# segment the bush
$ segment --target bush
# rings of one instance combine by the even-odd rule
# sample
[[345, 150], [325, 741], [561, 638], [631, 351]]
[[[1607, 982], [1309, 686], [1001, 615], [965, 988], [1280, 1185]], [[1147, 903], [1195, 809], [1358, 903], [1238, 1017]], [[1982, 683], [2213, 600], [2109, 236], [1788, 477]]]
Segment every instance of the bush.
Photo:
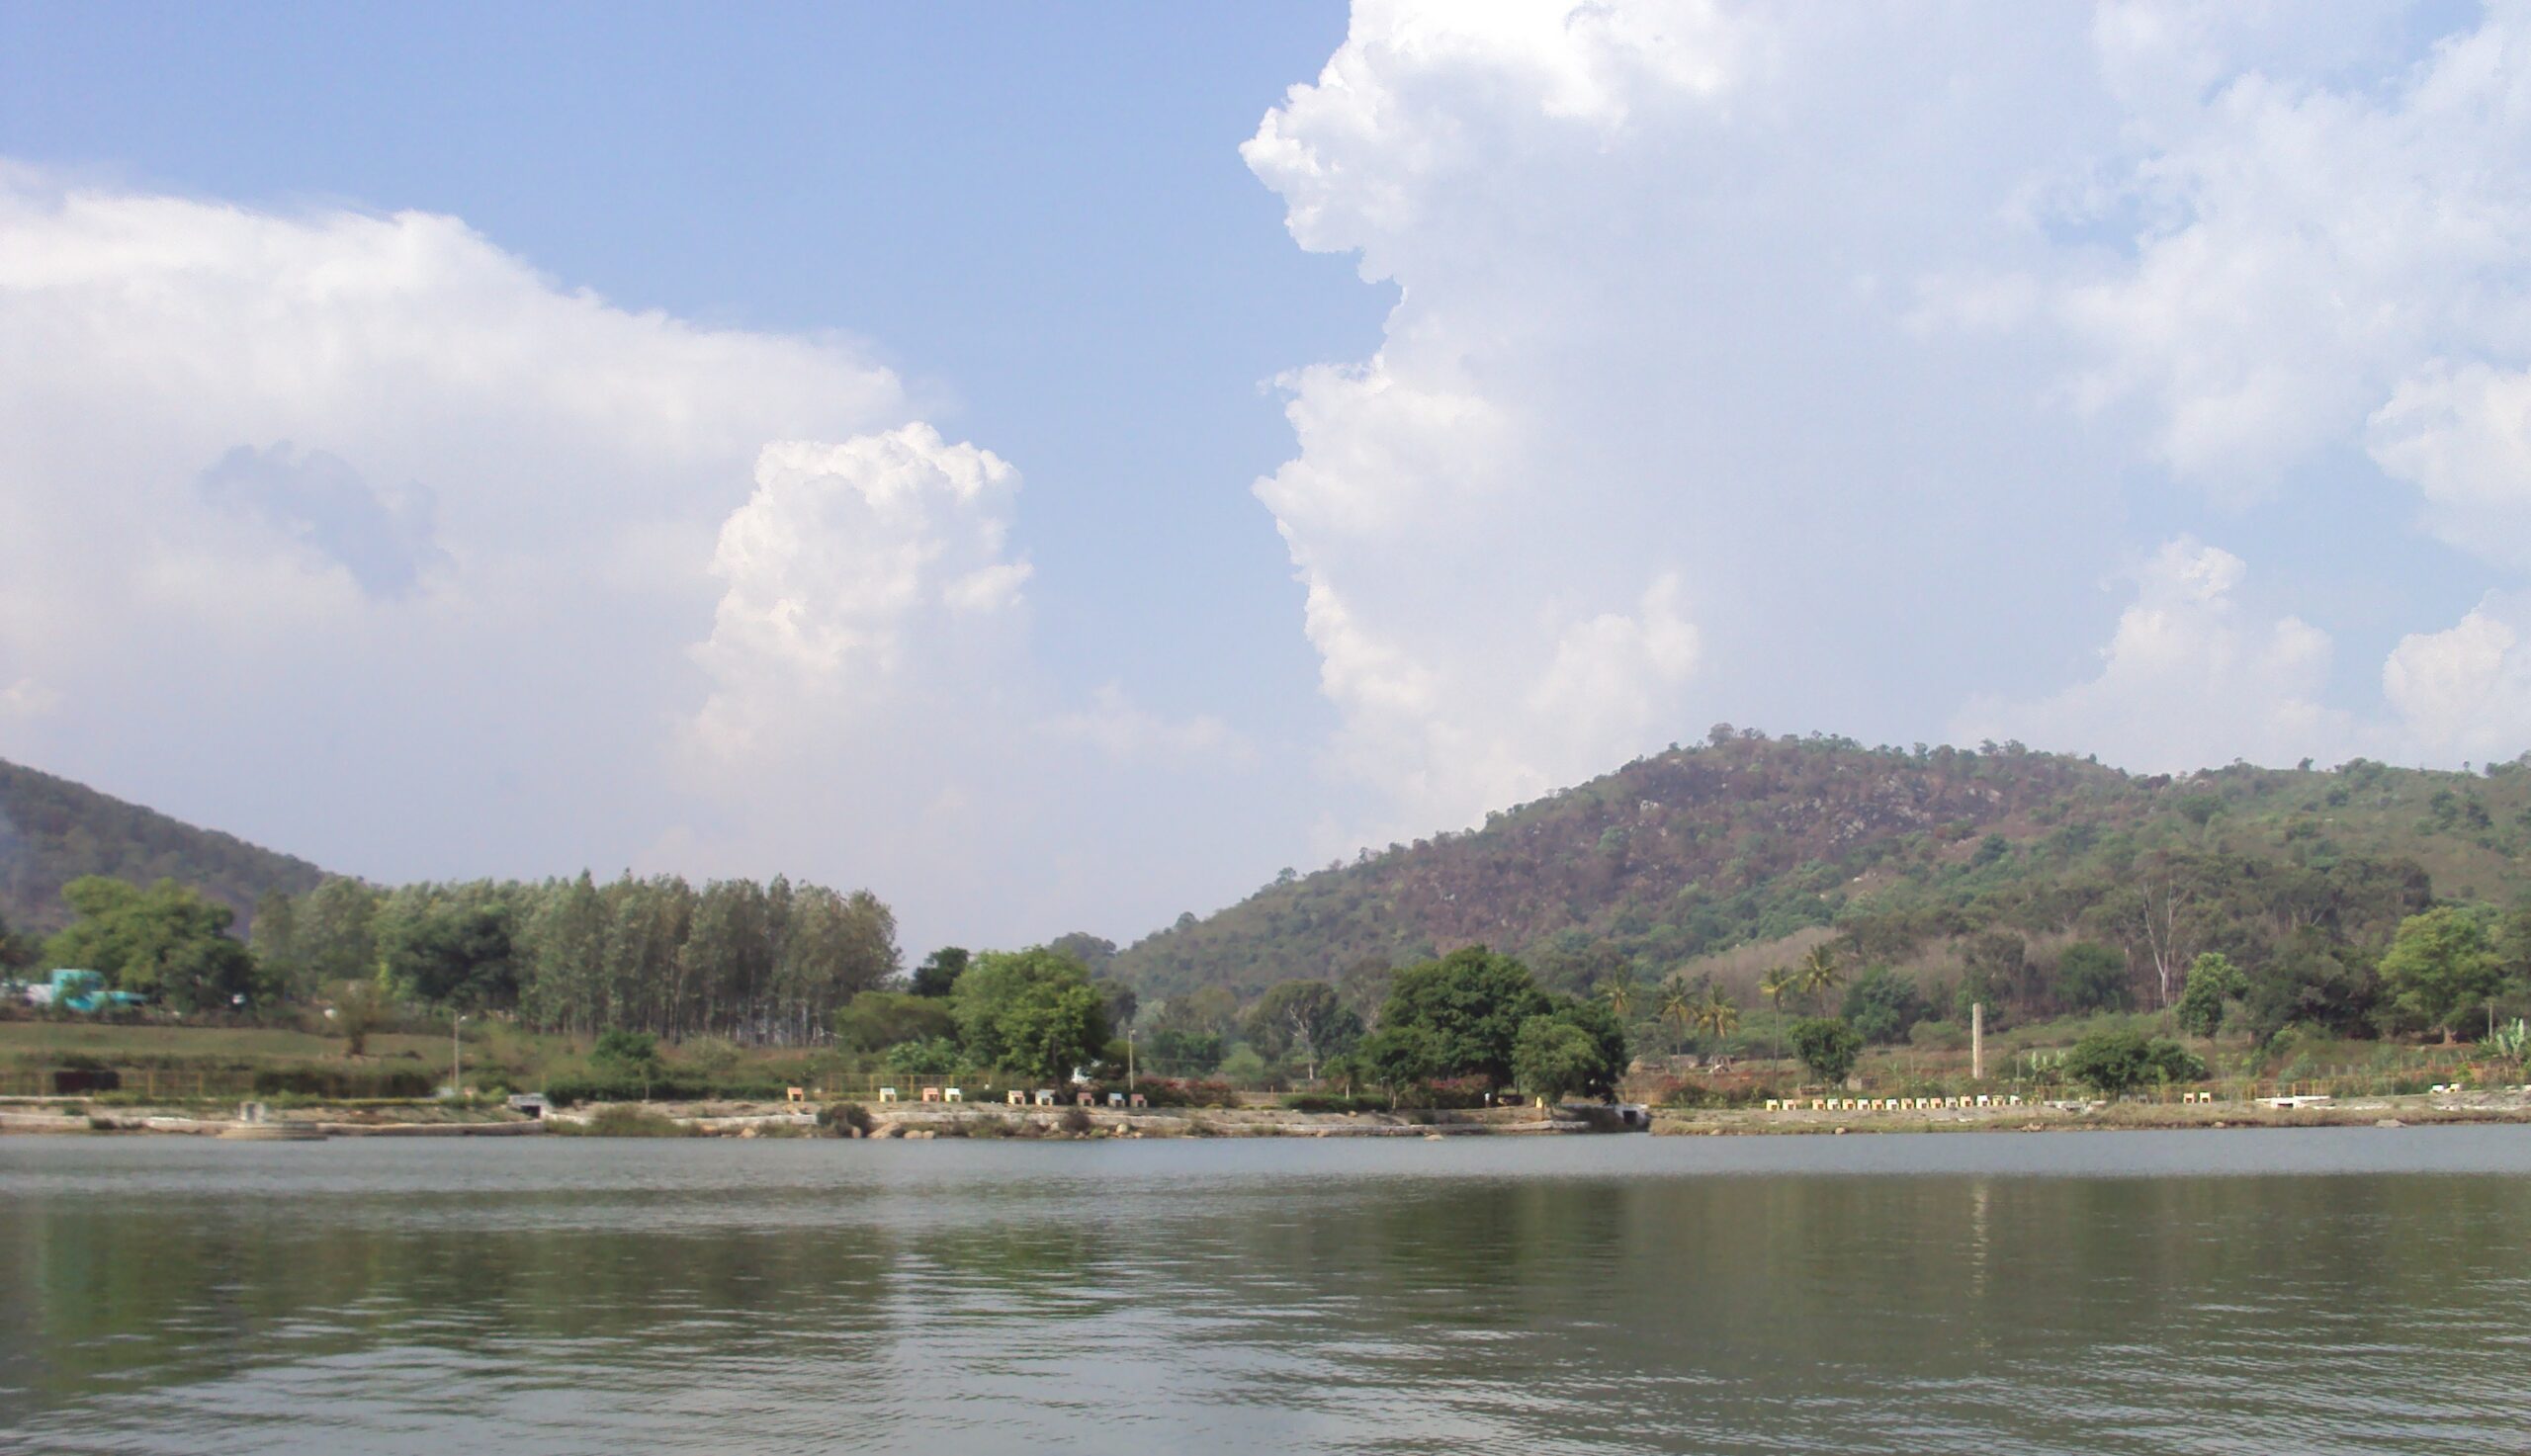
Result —
[[373, 1099], [403, 1099], [428, 1097], [438, 1088], [434, 1073], [413, 1068], [368, 1068], [301, 1066], [259, 1069], [252, 1073], [251, 1088], [258, 1095], [297, 1095], [333, 1101]]
[[1363, 1095], [1351, 1096], [1325, 1093], [1294, 1093], [1281, 1098], [1281, 1104], [1285, 1109], [1307, 1113], [1349, 1113], [1386, 1110], [1386, 1098]]
[[873, 1128], [873, 1118], [868, 1109], [858, 1102], [839, 1102], [821, 1109], [817, 1115], [818, 1125], [840, 1137], [846, 1129], [856, 1130], [866, 1136]]
[[599, 1072], [583, 1075], [563, 1075], [549, 1078], [543, 1091], [550, 1101], [563, 1107], [589, 1102], [690, 1101], [711, 1100], [747, 1101], [781, 1101], [787, 1097], [787, 1084], [723, 1081], [672, 1070], [647, 1079]]
[[1137, 1090], [1144, 1092], [1150, 1107], [1185, 1107], [1234, 1108], [1239, 1104], [1236, 1091], [1224, 1081], [1161, 1078], [1146, 1078], [1137, 1083]]
[[1059, 1120], [1060, 1125], [1067, 1133], [1086, 1134], [1093, 1129], [1093, 1120], [1089, 1110], [1076, 1104], [1065, 1109]]
[[1913, 1026], [1930, 1018], [1933, 1013], [1913, 980], [1882, 965], [1869, 970], [1848, 987], [1843, 1006], [1843, 1017], [1871, 1044], [1890, 1044], [1905, 1038]]
[[2150, 1082], [2198, 1081], [2205, 1077], [2207, 1070], [2204, 1063], [2174, 1041], [2147, 1037], [2136, 1031], [2103, 1031], [2085, 1036], [2064, 1055], [2063, 1070], [2070, 1078], [2091, 1085], [2110, 1097], [2120, 1097]]
[[1718, 1088], [1694, 1078], [1680, 1078], [1663, 1089], [1656, 1099], [1662, 1106], [1685, 1109], [1739, 1108], [1754, 1106], [1782, 1095], [1776, 1088], [1762, 1084], [1727, 1088]]
[[1819, 1081], [1830, 1084], [1842, 1083], [1851, 1073], [1862, 1053], [1865, 1040], [1853, 1027], [1840, 1018], [1813, 1017], [1795, 1021], [1789, 1030], [1789, 1039], [1796, 1056]]
[[1914, 1025], [1908, 1033], [1908, 1041], [1919, 1050], [1954, 1052], [1967, 1050], [1970, 1042], [1968, 1030], [1952, 1021], [1921, 1021]]

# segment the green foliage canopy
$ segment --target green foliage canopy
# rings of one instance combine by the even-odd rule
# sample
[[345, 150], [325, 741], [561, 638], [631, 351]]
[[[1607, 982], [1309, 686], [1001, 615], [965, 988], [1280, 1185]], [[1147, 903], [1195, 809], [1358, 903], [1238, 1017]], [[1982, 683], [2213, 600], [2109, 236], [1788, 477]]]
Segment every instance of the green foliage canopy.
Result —
[[971, 960], [970, 951], [952, 945], [933, 950], [916, 969], [913, 975], [911, 989], [914, 995], [931, 998], [945, 998], [950, 995], [959, 978], [967, 968]]
[[974, 1065], [1049, 1078], [1063, 1077], [1078, 1066], [1095, 1062], [1109, 1038], [1104, 1002], [1080, 961], [1044, 946], [1017, 952], [989, 952], [976, 956], [958, 980], [950, 1000], [962, 1047]]
[[44, 958], [53, 966], [91, 969], [102, 973], [116, 988], [156, 1000], [180, 1012], [229, 1008], [237, 997], [258, 998], [263, 994], [254, 959], [245, 945], [226, 934], [235, 912], [169, 879], [144, 889], [105, 877], [88, 876], [69, 882], [62, 894], [77, 918], [47, 941]]
[[2246, 979], [2227, 957], [2217, 951], [2198, 955], [2189, 969], [2182, 996], [2174, 1009], [2178, 1025], [2195, 1035], [2210, 1038], [2216, 1035], [2225, 1020], [2227, 1000], [2245, 995], [2248, 989]]
[[2460, 906], [2438, 906], [2403, 920], [2379, 966], [2384, 987], [2401, 1021], [2442, 1032], [2448, 1041], [2468, 1012], [2498, 991], [2500, 968], [2482, 917]]
[[1522, 1028], [1529, 1019], [1555, 1009], [1523, 963], [1480, 947], [1467, 947], [1436, 961], [1406, 968], [1397, 974], [1379, 1019], [1383, 1029], [1419, 1029], [1431, 1033], [1440, 1076], [1480, 1075], [1497, 1086], [1514, 1082], [1513, 1052]]
[[2155, 1081], [2177, 1082], [2202, 1080], [2207, 1073], [2203, 1063], [2177, 1043], [2164, 1038], [2150, 1038], [2138, 1031], [2102, 1031], [2084, 1036], [2064, 1055], [2063, 1070], [2069, 1078], [2095, 1087], [2108, 1096], [2119, 1097]]
[[1875, 966], [1849, 984], [1843, 1005], [1843, 1017], [1869, 1044], [1885, 1045], [1902, 1041], [1915, 1024], [1931, 1018], [1931, 1010], [1914, 980], [1885, 966]]
[[958, 1028], [953, 1013], [943, 999], [911, 993], [875, 989], [862, 991], [835, 1014], [833, 1028], [838, 1044], [849, 1050], [876, 1054], [904, 1043], [955, 1037]]
[[1819, 1081], [1832, 1085], [1844, 1082], [1861, 1057], [1865, 1044], [1863, 1035], [1841, 1018], [1813, 1017], [1796, 1020], [1789, 1030], [1789, 1039], [1795, 1055]]

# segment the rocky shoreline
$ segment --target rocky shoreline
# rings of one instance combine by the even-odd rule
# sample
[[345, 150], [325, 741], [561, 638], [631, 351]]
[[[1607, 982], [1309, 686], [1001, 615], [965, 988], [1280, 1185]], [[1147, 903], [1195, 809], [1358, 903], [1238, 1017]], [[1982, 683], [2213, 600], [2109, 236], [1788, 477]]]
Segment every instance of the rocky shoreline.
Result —
[[2191, 1130], [2203, 1129], [2430, 1126], [2463, 1123], [2531, 1123], [2531, 1093], [2517, 1090], [2332, 1099], [2285, 1107], [2262, 1101], [2180, 1103], [2132, 1102], [2041, 1103], [1999, 1107], [1879, 1111], [1788, 1109], [1655, 1110], [1652, 1133], [1670, 1136], [1793, 1135], [1890, 1133]]
[[[822, 1125], [818, 1111], [781, 1103], [615, 1103], [550, 1111], [541, 1119], [505, 1109], [435, 1107], [308, 1107], [275, 1111], [261, 1124], [193, 1107], [96, 1108], [57, 1102], [0, 1108], [0, 1135], [161, 1135], [234, 1138], [255, 1127], [314, 1137], [708, 1136], [746, 1139], [818, 1137], [925, 1141], [947, 1138], [1045, 1140], [1226, 1138], [1427, 1138], [1585, 1135], [1622, 1130], [1615, 1118], [1523, 1107], [1432, 1111], [1308, 1113], [1277, 1108], [1171, 1109], [1049, 1108], [944, 1104], [860, 1104], [867, 1122]], [[2403, 1127], [2471, 1123], [2531, 1123], [2531, 1092], [2515, 1090], [2356, 1098], [2284, 1108], [2261, 1103], [2047, 1103], [1979, 1108], [1889, 1110], [1654, 1109], [1650, 1131], [1657, 1136], [1738, 1136], [2341, 1127]]]

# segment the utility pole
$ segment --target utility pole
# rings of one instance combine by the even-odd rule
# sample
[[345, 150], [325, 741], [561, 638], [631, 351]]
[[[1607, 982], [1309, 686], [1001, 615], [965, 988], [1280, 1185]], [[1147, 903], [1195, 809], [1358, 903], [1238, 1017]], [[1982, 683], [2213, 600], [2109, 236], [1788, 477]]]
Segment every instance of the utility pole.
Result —
[[1972, 1081], [1984, 1080], [1983, 1066], [1983, 1005], [1981, 1001], [1972, 1003]]
[[1128, 1088], [1129, 1096], [1135, 1089], [1135, 1070], [1134, 1039], [1132, 1031], [1129, 1027], [1127, 1038], [1128, 1046]]
[[452, 1098], [462, 1095], [462, 1046], [461, 1033], [463, 1022], [469, 1018], [465, 1014], [459, 1014], [452, 1023], [452, 1071], [451, 1094]]

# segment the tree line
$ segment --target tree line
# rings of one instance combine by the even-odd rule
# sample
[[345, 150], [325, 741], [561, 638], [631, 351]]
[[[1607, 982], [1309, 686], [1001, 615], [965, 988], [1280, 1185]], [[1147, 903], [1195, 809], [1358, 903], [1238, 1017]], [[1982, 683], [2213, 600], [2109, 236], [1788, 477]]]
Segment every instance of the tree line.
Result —
[[259, 902], [246, 943], [233, 939], [229, 908], [170, 880], [145, 888], [96, 876], [73, 881], [63, 895], [77, 917], [29, 960], [100, 971], [111, 985], [177, 1011], [258, 1010], [337, 998], [349, 986], [400, 1002], [459, 1012], [506, 1012], [531, 1029], [586, 1035], [609, 1029], [648, 1032], [673, 1041], [707, 1034], [748, 1044], [808, 1045], [829, 1040], [837, 1010], [901, 972], [893, 912], [874, 896], [788, 881], [716, 880], [697, 887], [676, 876], [625, 877], [601, 885], [585, 873], [571, 880], [426, 883], [384, 889], [348, 879], [328, 880], [304, 895], [268, 894]]

